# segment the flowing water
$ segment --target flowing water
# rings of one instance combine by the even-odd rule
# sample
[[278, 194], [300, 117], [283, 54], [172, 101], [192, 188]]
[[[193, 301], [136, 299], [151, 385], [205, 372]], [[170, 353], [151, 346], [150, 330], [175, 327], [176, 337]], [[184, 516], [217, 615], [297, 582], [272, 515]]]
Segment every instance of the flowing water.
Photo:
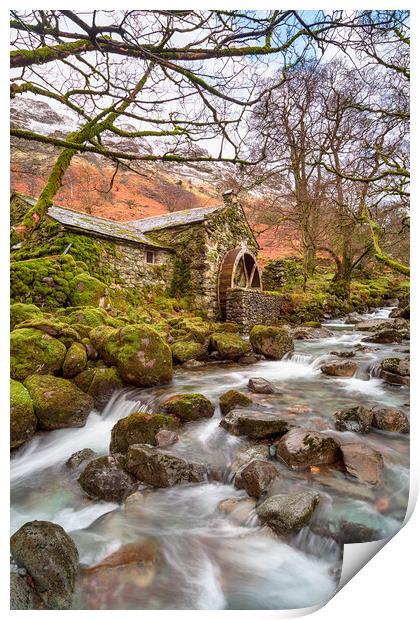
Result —
[[[93, 609], [284, 609], [308, 606], [326, 601], [334, 594], [339, 577], [342, 547], [321, 530], [326, 521], [338, 530], [343, 521], [371, 530], [375, 538], [390, 536], [401, 527], [407, 505], [409, 477], [409, 444], [407, 436], [377, 431], [364, 435], [335, 432], [331, 416], [337, 410], [348, 406], [381, 404], [401, 407], [408, 413], [408, 388], [391, 386], [374, 376], [374, 369], [380, 360], [406, 351], [408, 345], [369, 345], [368, 351], [357, 351], [356, 346], [366, 334], [338, 319], [325, 325], [333, 331], [332, 337], [311, 341], [295, 341], [295, 351], [280, 361], [265, 361], [246, 367], [232, 364], [206, 367], [195, 371], [178, 370], [171, 385], [146, 390], [125, 389], [115, 393], [102, 413], [92, 412], [84, 428], [64, 429], [37, 435], [28, 445], [15, 452], [11, 465], [12, 493], [12, 532], [32, 519], [49, 520], [62, 525], [76, 542], [82, 566], [95, 565], [126, 543], [154, 540], [160, 550], [157, 564], [129, 565], [86, 575], [78, 583], [73, 607]], [[385, 460], [384, 485], [374, 490], [360, 484], [335, 467], [324, 467], [312, 472], [292, 471], [276, 461], [282, 475], [275, 483], [275, 492], [285, 493], [309, 488], [321, 492], [323, 498], [311, 522], [311, 530], [304, 528], [298, 535], [282, 540], [259, 526], [252, 506], [242, 520], [234, 520], [218, 509], [219, 502], [228, 498], [245, 499], [246, 493], [233, 488], [230, 466], [237, 453], [249, 445], [245, 439], [232, 436], [219, 427], [220, 413], [218, 407], [213, 418], [186, 424], [172, 452], [206, 464], [220, 472], [219, 480], [155, 490], [143, 488], [124, 506], [90, 499], [79, 489], [77, 475], [63, 465], [70, 455], [83, 448], [91, 448], [101, 454], [108, 452], [111, 430], [116, 421], [134, 411], [154, 411], [160, 400], [176, 393], [193, 391], [203, 393], [216, 404], [220, 395], [229, 389], [245, 389], [249, 378], [258, 376], [271, 380], [280, 392], [274, 395], [252, 395], [255, 401], [290, 418], [296, 424], [308, 428], [335, 433], [341, 442], [361, 441], [381, 451]], [[335, 378], [322, 375], [319, 369], [324, 360], [331, 359], [330, 351], [355, 351], [359, 368], [354, 378]], [[387, 307], [370, 314], [365, 318], [386, 318], [391, 310]]]

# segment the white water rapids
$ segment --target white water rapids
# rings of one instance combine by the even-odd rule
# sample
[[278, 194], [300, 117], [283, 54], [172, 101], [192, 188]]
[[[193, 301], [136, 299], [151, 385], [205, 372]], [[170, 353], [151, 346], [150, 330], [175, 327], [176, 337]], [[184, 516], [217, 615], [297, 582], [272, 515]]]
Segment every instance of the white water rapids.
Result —
[[[115, 393], [102, 413], [92, 412], [83, 428], [40, 433], [26, 446], [16, 451], [11, 462], [12, 498], [12, 532], [33, 519], [50, 520], [63, 526], [76, 541], [82, 565], [94, 565], [124, 544], [143, 539], [156, 541], [161, 555], [157, 566], [134, 569], [122, 569], [107, 580], [80, 581], [75, 598], [75, 608], [102, 609], [284, 609], [308, 606], [326, 601], [333, 595], [339, 575], [341, 549], [332, 539], [305, 529], [293, 538], [283, 541], [259, 526], [253, 509], [240, 523], [229, 517], [217, 507], [223, 499], [248, 497], [233, 487], [229, 468], [237, 452], [249, 445], [244, 439], [232, 436], [219, 427], [220, 412], [217, 406], [214, 418], [186, 424], [172, 449], [190, 460], [203, 462], [224, 473], [222, 480], [174, 487], [169, 489], [141, 490], [138, 500], [124, 506], [90, 499], [80, 490], [76, 475], [63, 465], [70, 455], [84, 448], [91, 448], [102, 455], [108, 452], [111, 430], [117, 420], [137, 410], [154, 411], [162, 399], [179, 392], [200, 392], [217, 404], [220, 394], [232, 388], [245, 390], [250, 377], [262, 377], [272, 382], [279, 392], [273, 395], [253, 395], [255, 401], [273, 410], [291, 411], [299, 425], [320, 430], [335, 429], [330, 417], [334, 411], [350, 405], [379, 403], [403, 407], [408, 401], [408, 388], [393, 387], [370, 375], [371, 366], [385, 357], [397, 354], [398, 345], [376, 345], [366, 352], [357, 352], [358, 374], [350, 379], [325, 377], [320, 371], [321, 362], [331, 358], [330, 351], [352, 351], [365, 335], [351, 326], [335, 321], [333, 336], [315, 341], [295, 341], [295, 352], [276, 362], [265, 361], [246, 367], [230, 364], [190, 371], [178, 370], [171, 385], [146, 390], [125, 389]], [[403, 521], [408, 491], [408, 440], [406, 436], [376, 432], [356, 438], [382, 451], [385, 462], [385, 481], [383, 490], [364, 493], [340, 471], [334, 472], [321, 485], [312, 474], [292, 471], [278, 463], [281, 475], [276, 492], [289, 492], [309, 488], [322, 492], [324, 499], [314, 518], [339, 523], [343, 519], [377, 531], [382, 536], [393, 534]], [[382, 496], [387, 496], [391, 507], [385, 514], [375, 507]], [[368, 318], [388, 317], [389, 309], [383, 309]], [[344, 440], [353, 433], [339, 433]]]

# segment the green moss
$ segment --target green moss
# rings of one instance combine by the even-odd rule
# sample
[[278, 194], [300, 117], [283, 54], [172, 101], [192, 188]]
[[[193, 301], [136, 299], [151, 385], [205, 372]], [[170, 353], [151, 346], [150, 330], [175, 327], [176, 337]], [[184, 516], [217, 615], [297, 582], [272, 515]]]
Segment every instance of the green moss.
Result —
[[84, 370], [86, 366], [87, 362], [87, 357], [86, 350], [83, 344], [79, 343], [73, 343], [69, 348], [66, 354], [63, 365], [62, 370], [64, 378], [71, 378], [75, 376]]
[[44, 429], [50, 430], [67, 427], [76, 427], [83, 426], [89, 413], [93, 407], [93, 399], [77, 388], [73, 383], [68, 380], [48, 375], [32, 375], [25, 380], [25, 386], [31, 396], [34, 407], [35, 414], [38, 419], [40, 427]]
[[233, 333], [216, 333], [212, 334], [210, 340], [210, 346], [219, 353], [222, 359], [235, 360], [250, 353], [250, 345], [238, 335]]
[[10, 444], [12, 449], [16, 448], [28, 441], [32, 437], [35, 432], [37, 424], [37, 419], [35, 415], [32, 400], [29, 393], [22, 383], [14, 380], [10, 380]]
[[94, 372], [94, 374], [87, 390], [88, 394], [92, 396], [97, 407], [102, 408], [109, 400], [115, 391], [122, 388], [124, 384], [116, 368], [114, 367], [97, 367]]
[[249, 336], [251, 345], [254, 352], [258, 354], [261, 354], [271, 359], [280, 359], [288, 352], [293, 350], [293, 339], [285, 329], [279, 327], [259, 325], [255, 325], [251, 330]]
[[220, 396], [219, 401], [220, 409], [223, 416], [230, 412], [232, 410], [239, 407], [246, 407], [251, 406], [253, 402], [251, 398], [244, 394], [236, 390], [229, 390]]
[[99, 280], [85, 273], [76, 276], [70, 283], [70, 291], [69, 298], [72, 305], [81, 306], [98, 306], [100, 303], [102, 298], [107, 294], [107, 290], [105, 284]]
[[207, 351], [207, 346], [201, 343], [192, 341], [179, 341], [171, 345], [172, 353], [173, 357], [176, 362], [183, 363], [190, 360], [196, 359], [200, 359], [200, 357], [204, 356]]
[[10, 329], [13, 330], [15, 326], [25, 321], [34, 319], [42, 317], [42, 312], [38, 307], [33, 304], [27, 304], [18, 302], [10, 305]]
[[208, 418], [213, 416], [214, 410], [214, 406], [206, 397], [198, 393], [189, 393], [187, 394], [175, 395], [166, 400], [161, 406], [163, 413], [176, 417], [183, 421], [192, 421], [204, 417]]
[[175, 430], [179, 424], [178, 420], [171, 415], [153, 414], [140, 412], [136, 412], [118, 421], [112, 429], [110, 448], [111, 453], [119, 453], [126, 454], [130, 445], [137, 444], [145, 444], [156, 445], [156, 435], [161, 429]]
[[45, 374], [54, 374], [59, 372], [66, 354], [66, 347], [56, 339], [47, 334], [35, 329], [27, 328], [29, 329], [18, 329], [11, 332], [10, 339], [10, 358], [11, 378], [22, 381], [29, 375], [34, 373]]

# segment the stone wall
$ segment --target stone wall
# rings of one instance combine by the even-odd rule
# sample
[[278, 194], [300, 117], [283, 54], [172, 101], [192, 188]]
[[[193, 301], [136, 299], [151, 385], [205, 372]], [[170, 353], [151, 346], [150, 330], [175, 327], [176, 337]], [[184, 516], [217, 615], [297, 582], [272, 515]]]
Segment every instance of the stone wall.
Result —
[[282, 304], [282, 297], [278, 295], [253, 289], [229, 289], [227, 293], [226, 318], [227, 321], [237, 323], [248, 329], [257, 324], [270, 325], [275, 325], [279, 320]]
[[166, 290], [170, 288], [173, 274], [173, 262], [174, 256], [172, 252], [159, 249], [154, 251], [154, 264], [148, 263], [146, 259], [148, 250], [138, 245], [122, 243], [108, 243], [99, 257], [100, 267], [105, 269], [113, 274], [113, 283], [110, 288], [124, 289], [125, 288], [136, 288], [140, 293], [143, 289], [152, 288], [162, 289]]

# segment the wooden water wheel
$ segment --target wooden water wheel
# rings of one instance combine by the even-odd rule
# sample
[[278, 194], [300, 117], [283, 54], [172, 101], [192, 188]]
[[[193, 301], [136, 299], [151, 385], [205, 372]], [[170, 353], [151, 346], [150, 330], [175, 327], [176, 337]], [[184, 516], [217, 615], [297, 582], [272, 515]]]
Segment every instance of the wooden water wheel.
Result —
[[219, 270], [218, 287], [218, 294], [219, 306], [221, 318], [226, 319], [226, 293], [229, 288], [262, 289], [261, 277], [256, 259], [249, 251], [242, 248], [237, 248], [230, 251], [225, 255]]

